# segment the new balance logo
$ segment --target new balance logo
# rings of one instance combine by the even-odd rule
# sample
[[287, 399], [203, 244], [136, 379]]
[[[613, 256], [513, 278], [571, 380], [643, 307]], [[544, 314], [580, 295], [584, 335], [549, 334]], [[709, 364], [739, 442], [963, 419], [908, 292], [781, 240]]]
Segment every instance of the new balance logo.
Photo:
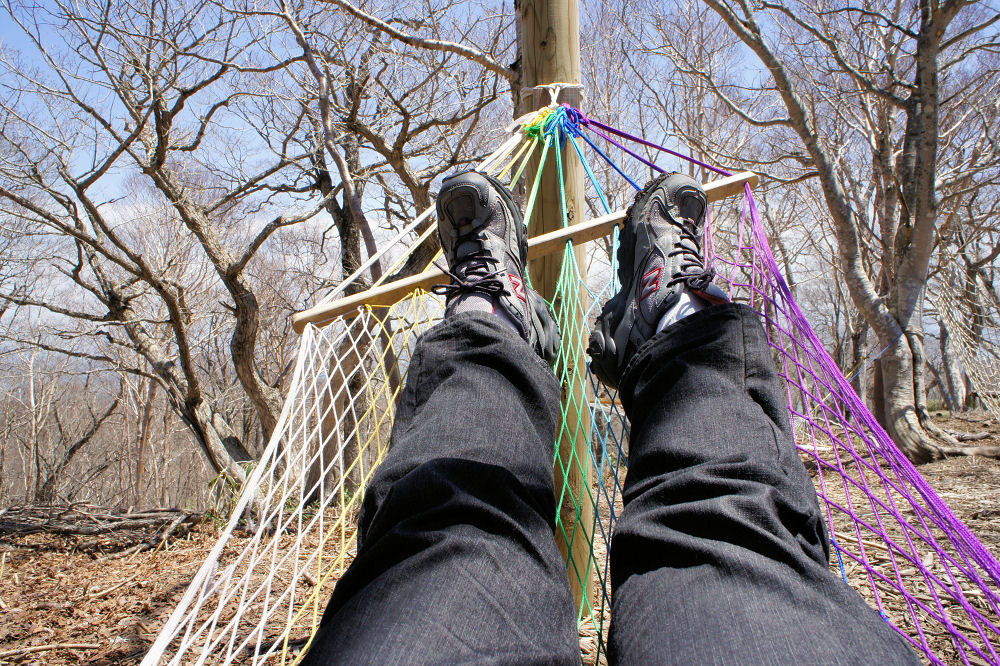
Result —
[[508, 273], [508, 277], [513, 286], [515, 295], [523, 301], [526, 302], [526, 297], [523, 282], [520, 277], [512, 273]]
[[639, 289], [639, 300], [644, 300], [656, 293], [660, 285], [660, 278], [662, 271], [662, 267], [657, 267], [644, 274], [640, 282]]

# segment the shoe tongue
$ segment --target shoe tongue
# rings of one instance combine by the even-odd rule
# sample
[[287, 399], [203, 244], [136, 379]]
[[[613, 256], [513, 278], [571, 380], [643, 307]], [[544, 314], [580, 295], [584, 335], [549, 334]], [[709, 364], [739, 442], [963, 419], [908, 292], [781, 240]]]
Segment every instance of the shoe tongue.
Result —
[[477, 293], [471, 293], [458, 296], [453, 302], [449, 304], [447, 314], [455, 314], [467, 312], [483, 312], [488, 314], [492, 314], [496, 312], [494, 301], [489, 297], [483, 294]]
[[457, 246], [455, 252], [455, 265], [454, 270], [456, 274], [465, 277], [478, 277], [485, 278], [490, 271], [487, 261], [479, 257], [472, 258], [472, 255], [483, 249], [483, 241], [470, 239], [460, 242]]
[[698, 198], [694, 196], [683, 197], [680, 202], [679, 211], [681, 220], [694, 228], [697, 220], [701, 219], [704, 213], [705, 207], [702, 201]]
[[468, 255], [481, 249], [481, 243], [470, 239], [463, 241], [456, 246], [455, 253], [456, 259], [461, 260], [468, 256]]

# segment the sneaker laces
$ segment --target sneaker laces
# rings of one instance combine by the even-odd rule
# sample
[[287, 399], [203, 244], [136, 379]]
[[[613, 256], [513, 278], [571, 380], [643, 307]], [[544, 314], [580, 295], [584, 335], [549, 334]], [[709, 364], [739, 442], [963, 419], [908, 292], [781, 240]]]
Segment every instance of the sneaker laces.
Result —
[[479, 247], [466, 255], [451, 269], [439, 265], [438, 267], [452, 279], [451, 284], [440, 284], [432, 287], [432, 293], [446, 296], [448, 302], [464, 293], [479, 292], [491, 297], [502, 295], [506, 289], [500, 277], [504, 270], [490, 270], [490, 264], [499, 264], [499, 259], [490, 255], [484, 246], [480, 232], [487, 224], [484, 222], [474, 227], [469, 233], [456, 237], [455, 245], [456, 249], [467, 243], [476, 243]]
[[715, 273], [713, 268], [706, 267], [701, 248], [701, 240], [695, 232], [695, 225], [689, 218], [683, 218], [678, 223], [668, 216], [668, 221], [680, 230], [680, 239], [675, 245], [675, 249], [668, 253], [667, 257], [682, 256], [678, 271], [673, 274], [667, 285], [668, 287], [682, 282], [691, 289], [695, 291], [703, 291], [712, 283]]

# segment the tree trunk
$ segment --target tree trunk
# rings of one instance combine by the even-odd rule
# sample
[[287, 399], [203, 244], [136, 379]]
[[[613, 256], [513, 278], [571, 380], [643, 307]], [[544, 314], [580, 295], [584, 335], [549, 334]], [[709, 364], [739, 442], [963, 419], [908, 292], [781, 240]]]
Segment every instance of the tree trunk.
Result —
[[881, 357], [873, 363], [872, 382], [868, 395], [868, 401], [872, 413], [877, 423], [888, 431], [884, 398], [884, 390], [883, 371]]
[[[316, 451], [307, 451], [306, 455], [312, 458], [304, 479], [307, 504], [320, 499], [321, 483], [329, 482], [332, 488], [338, 479], [344, 480], [340, 492], [352, 491], [358, 486], [357, 465], [356, 413], [365, 411], [364, 396], [357, 395], [364, 383], [357, 380], [360, 370], [361, 356], [358, 349], [363, 348], [352, 335], [347, 335], [334, 351], [327, 369], [327, 381], [320, 398], [321, 413], [319, 426], [320, 440]], [[347, 322], [348, 327], [357, 326], [357, 322]], [[348, 475], [352, 476], [353, 481], [348, 481]]]
[[864, 354], [867, 339], [868, 325], [861, 317], [852, 317], [853, 330], [850, 337], [851, 345], [851, 367], [854, 374], [851, 378], [851, 384], [858, 396], [864, 397], [866, 393], [866, 370], [863, 366], [865, 361]]
[[945, 385], [942, 387], [948, 399], [950, 410], [954, 412], [962, 412], [965, 408], [966, 395], [965, 386], [954, 340], [948, 324], [940, 317], [938, 321], [940, 334], [940, 350], [944, 372]]
[[256, 364], [257, 341], [260, 323], [258, 299], [243, 276], [239, 275], [222, 279], [233, 297], [236, 322], [230, 342], [231, 358], [241, 385], [253, 405], [261, 425], [264, 443], [269, 440], [279, 417], [281, 409], [281, 395], [279, 390], [269, 385], [259, 374]]
[[[362, 390], [366, 379], [361, 364], [367, 349], [373, 342], [369, 331], [360, 334], [347, 335], [331, 356], [327, 369], [328, 377], [327, 387], [323, 391], [319, 449], [305, 476], [307, 503], [319, 499], [320, 480], [324, 478], [332, 483], [342, 479], [341, 493], [352, 492], [360, 485], [363, 462], [359, 458], [357, 415], [367, 412], [367, 399]], [[343, 205], [332, 197], [327, 205], [327, 210], [335, 221], [341, 243], [341, 270], [344, 277], [354, 273], [362, 264], [361, 241], [361, 225], [354, 215], [345, 191]], [[333, 190], [333, 181], [327, 168], [325, 155], [320, 149], [314, 157], [319, 168], [317, 185], [325, 197]], [[361, 278], [346, 287], [345, 295], [357, 294], [367, 288], [371, 283]], [[348, 150], [348, 163], [357, 162], [356, 154]], [[345, 321], [348, 330], [359, 325], [356, 320]]]
[[996, 457], [1000, 452], [1000, 447], [969, 447], [960, 445], [956, 439], [943, 431], [927, 419], [922, 419], [917, 407], [920, 402], [916, 394], [915, 359], [923, 359], [923, 349], [914, 350], [913, 346], [921, 345], [915, 336], [901, 336], [880, 359], [882, 385], [882, 399], [887, 432], [912, 462], [919, 464], [955, 455], [981, 455]]
[[345, 384], [341, 369], [352, 345], [348, 337], [334, 353], [327, 368], [326, 383], [321, 386], [319, 426], [320, 435], [316, 451], [307, 450], [305, 463], [308, 467], [303, 482], [306, 505], [320, 499], [321, 489], [328, 479], [332, 481], [343, 476], [345, 461], [342, 454], [338, 456], [342, 449], [342, 441], [340, 423], [342, 408], [341, 392]]
[[214, 472], [218, 474], [224, 472], [241, 483], [246, 480], [245, 470], [239, 463], [252, 460], [235, 431], [221, 414], [217, 412], [205, 399], [195, 380], [188, 380], [169, 357], [157, 339], [150, 335], [130, 307], [123, 305], [112, 310], [112, 315], [123, 324], [123, 328], [137, 351], [149, 364], [165, 390], [171, 407], [179, 414], [194, 436]]
[[219, 414], [204, 400], [200, 400], [193, 404], [183, 404], [178, 410], [185, 422], [193, 432], [213, 471], [218, 474], [225, 473], [241, 486], [246, 482], [247, 478], [244, 468], [240, 463], [250, 462], [254, 459], [242, 444], [239, 438], [223, 416]]
[[916, 406], [914, 360], [914, 356], [907, 336], [901, 336], [883, 355], [880, 360], [882, 387], [881, 399], [886, 429], [895, 442], [912, 462], [921, 463], [940, 458], [937, 445], [926, 433], [920, 421]]
[[148, 385], [144, 402], [141, 408], [141, 412], [136, 439], [136, 464], [134, 476], [132, 505], [133, 509], [140, 509], [143, 498], [142, 492], [143, 486], [142, 481], [144, 476], [151, 431], [151, 426], [157, 385], [155, 381], [144, 380]]

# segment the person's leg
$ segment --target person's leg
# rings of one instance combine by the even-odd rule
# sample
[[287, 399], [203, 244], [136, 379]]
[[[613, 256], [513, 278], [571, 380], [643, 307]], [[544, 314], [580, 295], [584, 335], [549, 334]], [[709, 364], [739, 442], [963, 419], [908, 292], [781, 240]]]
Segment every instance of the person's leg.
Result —
[[728, 304], [714, 284], [700, 248], [707, 200], [699, 183], [674, 173], [652, 181], [638, 196], [627, 215], [619, 252], [619, 277], [623, 287], [605, 306], [590, 337], [591, 368], [607, 385], [618, 387], [630, 421], [629, 466], [623, 495], [624, 511], [616, 527], [611, 546], [612, 619], [609, 640], [610, 660], [626, 663], [919, 663], [906, 644], [855, 592], [829, 571], [826, 535], [815, 492], [794, 447], [784, 396], [758, 316], [746, 306]]
[[920, 663], [906, 644], [851, 588], [828, 568], [828, 541], [814, 489], [793, 444], [785, 400], [758, 315], [745, 306], [730, 304], [704, 309], [668, 327], [637, 352], [622, 380], [620, 394], [631, 422], [628, 476], [624, 492], [625, 508], [614, 535], [611, 554], [612, 616], [609, 654], [620, 663], [658, 662], [732, 664], [797, 663]]
[[580, 663], [575, 612], [564, 563], [554, 542], [555, 497], [552, 468], [560, 392], [558, 382], [542, 357], [558, 349], [558, 333], [548, 311], [534, 293], [520, 288], [524, 257], [518, 250], [524, 226], [495, 184], [476, 174], [465, 174], [445, 182], [438, 201], [443, 244], [453, 276], [445, 319], [420, 339], [411, 358], [406, 383], [396, 409], [389, 450], [366, 492], [359, 521], [357, 557], [337, 584], [304, 663]]
[[394, 421], [391, 448], [367, 490], [359, 523], [357, 557], [337, 585], [306, 663], [553, 662], [579, 662], [576, 624], [564, 564], [553, 539], [555, 508], [552, 467], [554, 434], [559, 411], [559, 386], [551, 371], [509, 327], [490, 314], [470, 313], [448, 318], [429, 332], [418, 344]]

